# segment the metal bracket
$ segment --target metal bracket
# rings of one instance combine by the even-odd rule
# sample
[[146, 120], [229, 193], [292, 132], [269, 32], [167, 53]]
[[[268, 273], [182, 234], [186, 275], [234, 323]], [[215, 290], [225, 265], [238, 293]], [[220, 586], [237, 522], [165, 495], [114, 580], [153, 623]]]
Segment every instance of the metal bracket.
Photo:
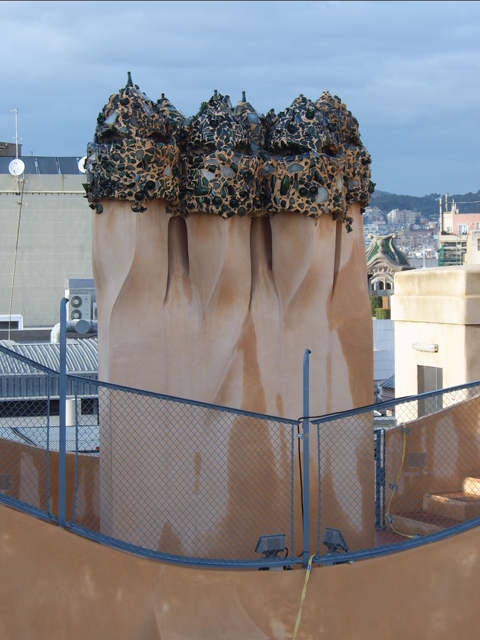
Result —
[[390, 485], [389, 483], [389, 488], [393, 490], [397, 490], [398, 488], [398, 484], [395, 484], [391, 483]]
[[297, 434], [297, 438], [302, 439], [308, 439], [308, 435], [302, 434]]

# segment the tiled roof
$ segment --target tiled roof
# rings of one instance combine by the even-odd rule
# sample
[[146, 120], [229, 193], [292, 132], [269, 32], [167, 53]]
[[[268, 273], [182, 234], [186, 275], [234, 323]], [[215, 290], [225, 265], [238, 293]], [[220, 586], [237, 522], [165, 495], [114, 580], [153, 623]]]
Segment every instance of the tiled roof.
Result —
[[395, 389], [395, 375], [393, 375], [387, 379], [382, 383], [379, 386], [383, 388]]

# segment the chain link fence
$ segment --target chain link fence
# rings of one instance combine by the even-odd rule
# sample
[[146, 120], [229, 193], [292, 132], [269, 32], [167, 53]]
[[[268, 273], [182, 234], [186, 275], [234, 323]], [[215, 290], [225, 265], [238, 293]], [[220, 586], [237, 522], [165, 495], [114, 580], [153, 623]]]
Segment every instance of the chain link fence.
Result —
[[53, 396], [58, 386], [58, 373], [35, 363], [17, 354], [9, 354], [4, 348], [0, 352], [0, 370], [9, 372], [8, 376], [0, 375], [0, 493], [4, 500], [36, 512], [44, 517], [55, 518], [55, 504], [52, 504], [50, 481], [52, 462], [51, 456], [52, 440], [56, 424], [58, 441], [58, 396], [56, 402]]
[[[338, 550], [352, 552], [391, 545], [401, 545], [425, 536], [456, 530], [463, 524], [480, 517], [480, 382], [475, 382], [461, 387], [436, 391], [343, 413], [311, 420], [317, 427], [318, 449], [318, 493], [317, 558], [326, 557], [330, 540], [325, 531], [335, 529], [341, 532], [343, 539], [337, 534]], [[348, 445], [355, 441], [355, 449]]]
[[[228, 566], [265, 566], [265, 550], [256, 552], [260, 536], [273, 536], [278, 547], [266, 559], [273, 564], [295, 564], [315, 552], [315, 562], [332, 563], [421, 543], [480, 523], [480, 382], [311, 419], [308, 438], [303, 435], [302, 422], [273, 417], [137, 390], [69, 374], [66, 387], [66, 525], [81, 534], [133, 552], [172, 561]], [[0, 376], [0, 500], [55, 522], [59, 506], [59, 374], [1, 347], [0, 364], [9, 375]], [[303, 523], [310, 521], [309, 545], [305, 545]], [[302, 453], [309, 449], [309, 473]], [[310, 500], [303, 499], [308, 485]]]
[[[280, 533], [285, 535], [285, 556], [293, 555], [293, 493], [294, 477], [293, 462], [295, 422], [188, 401], [103, 383], [75, 378], [89, 402], [76, 396], [77, 421], [74, 502], [72, 524], [95, 532], [100, 536], [164, 555], [214, 561], [242, 562], [260, 560], [255, 550], [260, 535]], [[97, 433], [99, 454], [93, 451]]]

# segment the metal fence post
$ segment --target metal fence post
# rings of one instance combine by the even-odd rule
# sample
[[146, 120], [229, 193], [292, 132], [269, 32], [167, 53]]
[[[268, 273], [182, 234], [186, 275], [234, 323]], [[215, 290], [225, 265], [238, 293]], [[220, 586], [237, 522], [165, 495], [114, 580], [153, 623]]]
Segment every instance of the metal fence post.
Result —
[[310, 491], [309, 478], [309, 384], [309, 358], [310, 350], [306, 349], [304, 353], [303, 364], [303, 432], [302, 436], [303, 442], [303, 486], [304, 490], [303, 529], [303, 567], [307, 569], [310, 551], [309, 536], [309, 510], [310, 502], [309, 495]]
[[385, 525], [384, 519], [385, 505], [385, 428], [378, 428], [374, 430], [375, 456], [375, 525], [376, 529], [383, 529]]
[[60, 305], [60, 358], [59, 381], [59, 465], [58, 472], [59, 474], [58, 517], [59, 526], [65, 527], [66, 511], [66, 375], [67, 371], [66, 366], [66, 306], [68, 299], [62, 298]]

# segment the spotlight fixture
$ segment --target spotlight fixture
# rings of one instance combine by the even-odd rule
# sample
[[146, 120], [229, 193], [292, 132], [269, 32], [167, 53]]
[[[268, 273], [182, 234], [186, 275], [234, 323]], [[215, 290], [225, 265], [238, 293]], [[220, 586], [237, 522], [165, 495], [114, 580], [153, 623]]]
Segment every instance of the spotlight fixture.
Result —
[[278, 553], [285, 551], [285, 534], [281, 533], [282, 534], [273, 534], [261, 535], [258, 540], [255, 550], [255, 553], [264, 554], [266, 559], [271, 559], [276, 557]]
[[332, 528], [327, 527], [325, 530], [324, 536], [322, 541], [325, 546], [327, 546], [329, 553], [334, 553], [338, 552], [343, 551], [347, 553], [349, 549], [347, 544], [340, 530]]

